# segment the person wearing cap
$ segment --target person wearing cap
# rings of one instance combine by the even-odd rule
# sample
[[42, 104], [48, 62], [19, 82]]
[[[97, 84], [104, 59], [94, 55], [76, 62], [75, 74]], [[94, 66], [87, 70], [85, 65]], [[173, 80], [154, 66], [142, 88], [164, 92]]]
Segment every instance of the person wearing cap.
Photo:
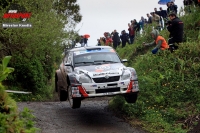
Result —
[[165, 39], [166, 38], [163, 38], [160, 34], [159, 36], [159, 31], [154, 29], [151, 33], [151, 37], [155, 40], [153, 42], [149, 43], [147, 43], [143, 42], [143, 45], [146, 46], [151, 46], [156, 45], [152, 51], [153, 54], [156, 54], [160, 48], [160, 50], [167, 50], [169, 47]]
[[165, 25], [167, 25], [167, 29], [169, 32], [170, 33], [168, 43], [170, 47], [170, 51], [172, 52], [174, 50], [178, 49], [178, 46], [175, 45], [175, 43], [179, 44], [179, 43], [183, 42], [183, 28], [184, 26], [183, 21], [182, 21], [177, 17], [175, 12], [170, 12], [169, 15], [170, 22], [169, 20], [168, 23]]

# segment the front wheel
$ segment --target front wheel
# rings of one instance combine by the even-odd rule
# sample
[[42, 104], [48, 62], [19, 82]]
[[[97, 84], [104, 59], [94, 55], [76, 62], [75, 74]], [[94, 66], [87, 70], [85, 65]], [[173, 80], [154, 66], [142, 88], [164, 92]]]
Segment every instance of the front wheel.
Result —
[[125, 99], [127, 103], [135, 103], [137, 100], [138, 93], [130, 93], [132, 94], [128, 94], [124, 95]]
[[72, 91], [71, 86], [68, 86], [68, 98], [71, 108], [75, 109], [76, 108], [80, 108], [81, 104], [81, 99], [77, 98], [72, 98]]

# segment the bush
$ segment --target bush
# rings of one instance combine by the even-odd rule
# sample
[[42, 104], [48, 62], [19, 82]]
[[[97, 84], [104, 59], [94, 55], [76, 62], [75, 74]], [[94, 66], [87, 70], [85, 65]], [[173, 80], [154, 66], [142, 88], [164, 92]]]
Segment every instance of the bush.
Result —
[[[199, 9], [196, 8], [192, 14], [181, 17], [183, 21], [185, 26], [184, 28], [186, 36], [187, 37], [186, 42], [180, 44], [179, 49], [172, 53], [168, 51], [160, 51], [158, 54], [154, 55], [150, 52], [149, 48], [146, 50], [140, 45], [148, 39], [145, 36], [137, 40], [134, 45], [129, 45], [122, 49], [117, 49], [119, 55], [123, 58], [127, 58], [131, 61], [126, 65], [128, 65], [135, 68], [137, 72], [138, 76], [140, 91], [139, 95], [138, 100], [135, 104], [128, 104], [124, 101], [125, 102], [118, 102], [122, 100], [116, 97], [111, 101], [110, 106], [112, 109], [120, 111], [124, 115], [128, 117], [136, 118], [143, 122], [142, 126], [145, 130], [155, 133], [164, 132], [174, 132], [185, 133], [192, 128], [192, 124], [187, 123], [187, 121], [194, 123], [193, 118], [199, 115], [200, 92], [199, 88], [200, 84], [200, 40], [199, 36], [200, 30], [197, 30], [194, 23], [198, 23], [200, 15], [199, 13]], [[160, 33], [167, 39], [168, 34], [166, 30], [164, 30]]]
[[[33, 120], [34, 116], [31, 114], [30, 110], [26, 108], [20, 113], [18, 113], [16, 103], [5, 91], [4, 88], [4, 86], [0, 83], [0, 132], [3, 133], [25, 133], [23, 132], [30, 133], [35, 133], [38, 129], [34, 127], [34, 123]], [[3, 59], [2, 64], [0, 64], [0, 82], [7, 78], [8, 74], [10, 74], [15, 69], [7, 67], [7, 65], [9, 62], [11, 58], [11, 56], [7, 56]]]

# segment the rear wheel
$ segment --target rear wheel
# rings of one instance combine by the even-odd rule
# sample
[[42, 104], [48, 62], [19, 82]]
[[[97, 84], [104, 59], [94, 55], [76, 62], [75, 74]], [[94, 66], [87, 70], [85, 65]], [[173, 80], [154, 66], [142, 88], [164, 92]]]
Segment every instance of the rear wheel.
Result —
[[58, 93], [60, 101], [66, 101], [67, 99], [67, 91], [63, 90], [60, 90], [59, 88]]
[[137, 100], [138, 93], [130, 93], [132, 94], [127, 94], [124, 96], [127, 103], [135, 103]]
[[81, 104], [81, 99], [79, 98], [72, 98], [72, 91], [71, 86], [68, 86], [68, 98], [71, 108], [75, 109], [76, 108], [80, 108]]

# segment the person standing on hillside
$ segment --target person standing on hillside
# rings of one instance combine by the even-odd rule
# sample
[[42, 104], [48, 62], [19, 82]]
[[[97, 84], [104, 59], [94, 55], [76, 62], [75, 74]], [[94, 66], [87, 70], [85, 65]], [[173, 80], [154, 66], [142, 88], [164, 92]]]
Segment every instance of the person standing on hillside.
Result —
[[168, 2], [167, 5], [167, 13], [169, 14], [171, 12], [175, 12], [177, 15], [177, 7], [178, 9], [177, 5], [174, 4], [174, 2]]
[[127, 43], [129, 39], [129, 35], [127, 34], [125, 30], [124, 29], [121, 33], [120, 38], [122, 42], [122, 48], [126, 46], [126, 42]]
[[177, 17], [175, 12], [170, 12], [169, 15], [170, 21], [168, 21], [167, 25], [167, 29], [170, 33], [168, 43], [170, 47], [170, 51], [173, 52], [173, 50], [179, 49], [177, 48], [179, 47], [175, 45], [175, 43], [179, 44], [179, 43], [183, 42], [183, 31], [184, 25], [182, 21]]
[[160, 18], [161, 17], [154, 12], [151, 12], [152, 17], [152, 21], [156, 23], [156, 27], [155, 28], [160, 31], [161, 29]]
[[97, 46], [101, 46], [101, 42], [100, 39], [97, 39]]
[[161, 11], [158, 11], [157, 8], [154, 8], [155, 14], [157, 14], [160, 18], [159, 23], [162, 29], [163, 29], [163, 21], [162, 23], [163, 19], [161, 15]]
[[112, 38], [113, 42], [113, 48], [116, 49], [120, 42], [120, 39], [119, 34], [115, 29], [112, 34], [113, 34]]
[[81, 47], [84, 47], [84, 39], [83, 35], [79, 36], [81, 37], [80, 40], [80, 42], [79, 42], [81, 45]]
[[159, 31], [157, 30], [153, 30], [151, 33], [151, 37], [155, 40], [153, 42], [149, 43], [142, 42], [144, 43], [142, 44], [146, 47], [147, 46], [151, 46], [156, 45], [152, 51], [153, 54], [156, 54], [160, 48], [160, 50], [166, 50], [170, 47], [169, 46], [166, 41], [164, 37], [163, 39], [163, 37], [159, 35]]
[[134, 24], [132, 23], [133, 24], [128, 23], [128, 28], [130, 41], [130, 44], [133, 44], [135, 36]]
[[151, 17], [149, 13], [147, 13], [147, 15], [148, 21], [147, 19], [148, 24], [152, 24], [152, 15]]
[[87, 45], [88, 38], [84, 37], [84, 46], [88, 46], [88, 43]]
[[167, 15], [167, 11], [162, 9], [162, 7], [160, 7], [160, 14], [163, 19], [164, 23], [161, 24], [163, 24], [163, 28], [165, 28], [165, 24], [164, 26], [165, 22], [169, 21], [168, 20]]

